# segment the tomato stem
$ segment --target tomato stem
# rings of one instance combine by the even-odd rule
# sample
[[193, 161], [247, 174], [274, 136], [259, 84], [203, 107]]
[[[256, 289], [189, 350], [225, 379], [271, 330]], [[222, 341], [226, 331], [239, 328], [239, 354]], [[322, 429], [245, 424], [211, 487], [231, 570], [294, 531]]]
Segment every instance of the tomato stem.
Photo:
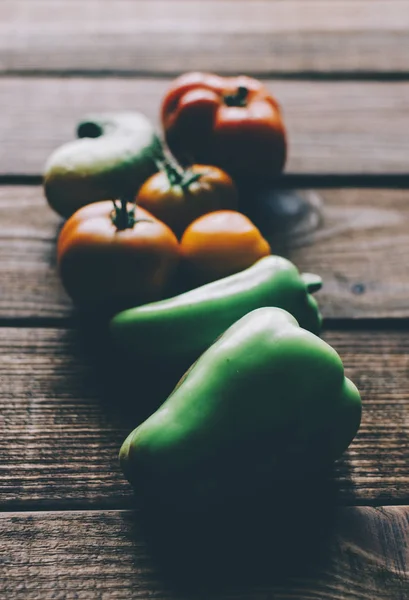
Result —
[[128, 200], [125, 198], [121, 198], [118, 205], [117, 200], [113, 200], [114, 208], [112, 215], [112, 221], [116, 228], [120, 231], [133, 228], [136, 222], [135, 213], [135, 204], [132, 202], [130, 202], [132, 208], [128, 209]]
[[184, 190], [188, 189], [191, 184], [199, 180], [203, 174], [199, 173], [193, 173], [191, 169], [183, 169], [182, 167], [174, 158], [164, 157], [163, 159], [157, 162], [159, 168], [165, 172], [171, 187], [176, 186], [180, 186]]
[[227, 106], [236, 107], [245, 107], [247, 104], [248, 95], [249, 89], [244, 86], [238, 86], [236, 93], [224, 96], [224, 101]]

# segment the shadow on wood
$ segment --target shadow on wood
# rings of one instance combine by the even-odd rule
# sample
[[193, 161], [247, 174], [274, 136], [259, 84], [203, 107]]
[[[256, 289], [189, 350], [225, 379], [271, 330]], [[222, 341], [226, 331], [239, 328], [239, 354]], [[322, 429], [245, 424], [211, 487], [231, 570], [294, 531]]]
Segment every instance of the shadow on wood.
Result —
[[136, 527], [140, 535], [141, 522], [144, 538], [156, 567], [169, 586], [177, 591], [192, 594], [214, 591], [239, 586], [241, 591], [246, 587], [283, 584], [288, 578], [311, 576], [316, 571], [325, 569], [329, 555], [329, 548], [333, 540], [336, 519], [337, 489], [330, 473], [294, 481], [281, 479], [272, 482], [270, 487], [254, 494], [248, 489], [243, 496], [231, 499], [211, 508], [179, 510], [166, 508], [152, 503], [138, 512]]
[[77, 314], [77, 319], [78, 351], [83, 361], [90, 368], [93, 385], [99, 396], [104, 409], [116, 420], [129, 425], [130, 431], [159, 407], [171, 392], [190, 364], [176, 365], [156, 364], [151, 361], [135, 360], [114, 346], [110, 337], [107, 318], [97, 315], [92, 318], [88, 315]]
[[316, 192], [308, 191], [297, 191], [289, 189], [282, 189], [282, 179], [260, 181], [256, 184], [252, 181], [242, 181], [238, 183], [240, 210], [246, 214], [257, 226], [270, 243], [273, 252], [278, 254], [285, 253], [296, 241], [298, 246], [310, 243], [312, 235], [323, 224], [323, 200]]

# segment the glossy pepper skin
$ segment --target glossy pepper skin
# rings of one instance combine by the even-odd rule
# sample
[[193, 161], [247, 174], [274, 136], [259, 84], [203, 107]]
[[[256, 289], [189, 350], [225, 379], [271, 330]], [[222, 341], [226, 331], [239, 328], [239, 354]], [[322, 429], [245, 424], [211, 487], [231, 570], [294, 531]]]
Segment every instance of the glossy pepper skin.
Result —
[[246, 270], [168, 299], [123, 311], [115, 316], [110, 323], [110, 329], [114, 340], [118, 346], [133, 354], [145, 357], [158, 358], [163, 361], [191, 361], [197, 358], [229, 327], [236, 321], [252, 310], [265, 306], [276, 306], [287, 310], [295, 316], [301, 326], [318, 334], [321, 327], [321, 318], [316, 301], [311, 293], [320, 289], [322, 282], [319, 276], [311, 274], [300, 274], [294, 264], [282, 257], [270, 255], [261, 259]]
[[193, 72], [184, 74], [174, 81], [163, 100], [161, 112], [162, 122], [166, 141], [173, 154], [182, 162], [191, 163], [213, 164], [225, 170], [234, 177], [257, 176], [276, 176], [283, 170], [287, 154], [286, 131], [278, 102], [260, 81], [246, 76], [231, 77], [227, 78], [208, 73]]
[[328, 466], [346, 450], [357, 432], [361, 417], [361, 399], [356, 387], [345, 375], [341, 359], [335, 350], [320, 338], [300, 327], [294, 317], [282, 309], [266, 307], [251, 312], [237, 322], [199, 358], [161, 407], [127, 437], [120, 451], [120, 460], [124, 473], [137, 489], [157, 498], [164, 494], [203, 496], [215, 496], [231, 486], [247, 487], [250, 480], [256, 486], [280, 472], [292, 477], [294, 469], [307, 467], [315, 470]]

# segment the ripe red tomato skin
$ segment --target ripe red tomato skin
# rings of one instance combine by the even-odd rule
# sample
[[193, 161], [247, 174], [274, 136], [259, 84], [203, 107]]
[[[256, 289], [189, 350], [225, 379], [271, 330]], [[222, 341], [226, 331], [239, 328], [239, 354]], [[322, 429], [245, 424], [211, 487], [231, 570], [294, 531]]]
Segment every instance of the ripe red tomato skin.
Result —
[[161, 298], [177, 266], [179, 258], [179, 246], [176, 238], [169, 228], [138, 206], [135, 213], [137, 221], [132, 228], [118, 230], [112, 220], [113, 205], [110, 200], [87, 205], [75, 213], [65, 224], [60, 234], [57, 246], [57, 260], [59, 273], [63, 286], [75, 305], [86, 311], [91, 311], [112, 313], [125, 308], [157, 300]]
[[[234, 177], [251, 176], [276, 176], [284, 169], [287, 153], [287, 138], [279, 104], [262, 83], [255, 79], [244, 76], [222, 78], [210, 73], [186, 73], [174, 81], [163, 100], [161, 108], [161, 117], [167, 143], [172, 152], [182, 163], [197, 162], [216, 165], [225, 170]], [[230, 106], [227, 99], [234, 97], [240, 88], [247, 90], [243, 106]]]

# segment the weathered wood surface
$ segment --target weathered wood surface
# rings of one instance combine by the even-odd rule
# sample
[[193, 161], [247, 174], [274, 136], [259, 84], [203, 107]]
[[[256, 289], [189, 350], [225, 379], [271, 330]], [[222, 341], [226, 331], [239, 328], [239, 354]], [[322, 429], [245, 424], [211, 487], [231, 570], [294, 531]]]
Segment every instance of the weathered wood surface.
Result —
[[165, 539], [173, 524], [158, 516], [158, 521], [165, 524], [161, 535], [149, 536], [152, 527], [142, 526], [141, 517], [128, 511], [80, 512], [13, 513], [0, 514], [0, 528], [2, 543], [0, 550], [0, 594], [5, 598], [32, 600], [47, 600], [61, 598], [121, 600], [154, 597], [160, 600], [194, 599], [265, 600], [378, 600], [402, 600], [407, 598], [409, 587], [408, 539], [409, 507], [404, 506], [381, 508], [348, 508], [335, 512], [331, 520], [310, 510], [307, 514], [262, 514], [263, 518], [251, 515], [251, 527], [247, 521], [248, 515], [234, 511], [227, 522], [215, 523], [208, 514], [203, 516], [190, 533], [178, 523], [173, 525], [173, 536]]
[[[273, 249], [288, 256], [302, 270], [317, 272], [324, 278], [324, 288], [317, 295], [325, 318], [368, 318], [409, 317], [409, 267], [407, 259], [409, 252], [409, 190], [342, 189], [338, 190], [318, 190], [324, 205], [322, 225], [311, 234], [290, 238], [283, 243], [272, 236]], [[0, 188], [0, 275], [1, 281], [0, 318], [69, 317], [72, 313], [72, 306], [62, 287], [57, 274], [55, 251], [56, 239], [61, 221], [47, 205], [41, 187], [15, 186]]]
[[[409, 129], [409, 82], [331, 82], [267, 80], [266, 84], [282, 105], [289, 136], [289, 157], [286, 173], [355, 174], [408, 173], [409, 140], [406, 133]], [[42, 173], [45, 160], [54, 149], [74, 137], [76, 124], [86, 113], [109, 110], [140, 110], [157, 122], [160, 102], [171, 80], [146, 78], [130, 79], [102, 78], [28, 78], [6, 77], [0, 81], [0, 175], [38, 175]]]
[[[156, 598], [160, 599], [353, 600], [405, 600], [409, 595], [408, 534], [409, 507], [339, 508], [342, 504], [409, 504], [409, 337], [406, 330], [409, 316], [408, 190], [319, 190], [324, 202], [324, 222], [314, 233], [273, 242], [274, 248], [290, 257], [302, 270], [317, 271], [324, 279], [324, 288], [317, 297], [326, 318], [347, 319], [345, 331], [326, 331], [323, 337], [339, 351], [349, 375], [361, 389], [364, 405], [363, 424], [356, 439], [329, 481], [311, 481], [299, 487], [276, 482], [273, 496], [236, 503], [217, 513], [194, 515], [122, 511], [138, 502], [119, 469], [117, 454], [125, 435], [163, 400], [171, 383], [133, 367], [118, 381], [112, 356], [100, 353], [104, 341], [81, 328], [66, 330], [61, 319], [72, 316], [71, 304], [57, 280], [54, 245], [61, 220], [46, 206], [40, 187], [0, 187], [0, 512], [0, 528], [0, 596], [11, 600]], [[287, 173], [299, 175], [356, 175], [371, 176], [408, 175], [409, 84], [406, 80], [409, 70], [409, 5], [406, 1], [356, 0], [207, 0], [2, 0], [0, 6], [0, 177], [39, 176], [49, 152], [74, 136], [75, 122], [89, 111], [140, 109], [157, 123], [160, 100], [172, 77], [182, 70], [199, 69], [228, 73], [245, 72], [263, 77], [282, 104], [289, 133], [290, 149]], [[377, 330], [378, 318], [397, 318], [392, 330]], [[348, 319], [368, 319], [360, 329]], [[33, 327], [49, 320], [56, 328]], [[361, 77], [380, 81], [348, 80]]]
[[191, 0], [100, 1], [46, 0], [3, 0], [0, 4], [0, 73], [57, 72], [115, 72], [173, 74], [185, 70], [212, 70], [222, 73], [249, 72], [261, 75], [290, 73], [294, 74], [317, 73], [409, 73], [409, 5], [405, 2], [393, 0], [384, 1], [310, 0], [232, 2], [228, 0], [214, 2]]
[[[0, 439], [0, 509], [36, 506], [56, 508], [90, 507], [123, 508], [133, 503], [131, 490], [120, 471], [117, 457], [120, 446], [126, 435], [164, 400], [172, 385], [157, 377], [155, 370], [139, 372], [137, 366], [119, 368], [109, 355], [97, 355], [95, 347], [104, 347], [98, 339], [94, 345], [88, 336], [62, 329], [20, 328], [2, 328], [0, 344], [0, 409], [2, 428]], [[407, 416], [409, 408], [409, 338], [406, 331], [332, 332], [325, 333], [324, 338], [337, 349], [343, 359], [347, 373], [361, 390], [364, 405], [363, 426], [346, 456], [337, 466], [334, 477], [334, 492], [339, 503], [401, 503], [409, 498], [409, 426]]]

